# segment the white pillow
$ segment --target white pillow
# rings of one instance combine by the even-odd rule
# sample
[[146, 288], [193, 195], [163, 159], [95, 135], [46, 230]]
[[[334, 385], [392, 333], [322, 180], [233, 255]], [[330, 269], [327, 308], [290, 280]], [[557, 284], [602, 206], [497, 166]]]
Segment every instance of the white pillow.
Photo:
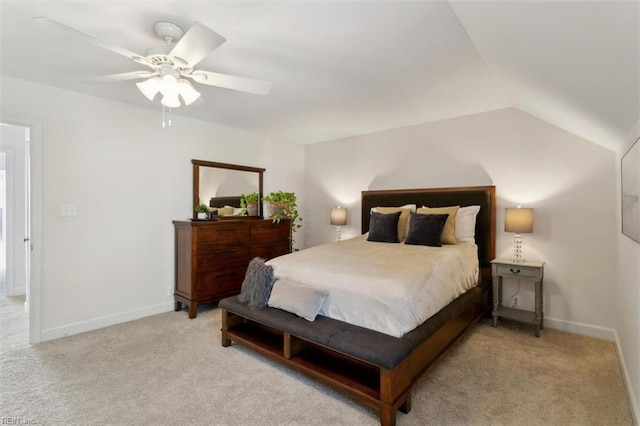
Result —
[[295, 314], [309, 321], [314, 321], [328, 295], [328, 292], [311, 288], [300, 286], [284, 280], [278, 279], [273, 285], [268, 303], [268, 307], [278, 308]]
[[474, 206], [461, 207], [458, 211], [455, 218], [455, 234], [457, 242], [466, 242], [475, 244], [475, 232], [476, 218], [481, 206], [477, 205], [472, 205]]

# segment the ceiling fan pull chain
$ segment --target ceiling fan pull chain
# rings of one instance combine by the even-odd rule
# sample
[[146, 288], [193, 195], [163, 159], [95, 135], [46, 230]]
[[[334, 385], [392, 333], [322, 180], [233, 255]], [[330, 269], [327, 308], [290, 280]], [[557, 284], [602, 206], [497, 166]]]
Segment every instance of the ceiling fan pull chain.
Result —
[[172, 127], [172, 115], [171, 108], [166, 108], [163, 104], [162, 109], [162, 128], [171, 127]]

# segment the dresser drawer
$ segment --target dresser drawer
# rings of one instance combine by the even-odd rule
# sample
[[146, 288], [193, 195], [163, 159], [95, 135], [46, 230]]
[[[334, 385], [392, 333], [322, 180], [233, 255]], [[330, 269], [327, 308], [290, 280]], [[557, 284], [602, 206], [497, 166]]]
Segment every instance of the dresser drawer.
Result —
[[206, 255], [238, 250], [240, 248], [248, 245], [249, 233], [249, 226], [245, 223], [234, 222], [225, 223], [217, 223], [213, 226], [199, 227], [197, 231], [197, 241], [196, 246], [198, 255]]
[[251, 239], [251, 244], [263, 244], [280, 242], [289, 238], [290, 226], [288, 220], [283, 220], [279, 223], [273, 223], [269, 220], [264, 220], [260, 221], [256, 221], [251, 224], [251, 229], [250, 233]]
[[535, 278], [536, 274], [536, 269], [534, 268], [523, 266], [515, 266], [517, 265], [509, 266], [504, 266], [500, 265], [496, 267], [498, 275], [509, 276], [514, 276], [530, 278]]
[[249, 248], [241, 248], [233, 251], [218, 252], [218, 253], [198, 256], [196, 261], [197, 272], [207, 272], [217, 270], [225, 270], [246, 267], [251, 258]]
[[227, 270], [215, 271], [207, 273], [197, 273], [197, 284], [196, 288], [197, 293], [196, 297], [201, 298], [209, 296], [221, 296], [227, 294], [236, 294], [240, 292], [241, 287], [246, 271], [246, 267]]
[[251, 248], [251, 258], [258, 257], [262, 258], [266, 260], [270, 259], [286, 254], [290, 252], [290, 247], [288, 241], [285, 241], [273, 244], [268, 244], [253, 246]]

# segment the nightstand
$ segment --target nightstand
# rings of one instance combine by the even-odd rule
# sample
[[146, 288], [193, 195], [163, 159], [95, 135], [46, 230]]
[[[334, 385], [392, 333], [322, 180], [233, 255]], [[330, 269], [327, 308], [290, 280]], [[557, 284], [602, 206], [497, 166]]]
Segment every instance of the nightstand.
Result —
[[[515, 262], [509, 259], [499, 258], [492, 261], [492, 272], [493, 306], [492, 312], [493, 320], [493, 327], [497, 326], [498, 317], [502, 317], [535, 324], [535, 336], [540, 337], [540, 331], [543, 327], [544, 312], [543, 311], [543, 286], [544, 262], [533, 261], [519, 262]], [[502, 305], [502, 285], [503, 277], [509, 277], [521, 279], [534, 283], [535, 297], [535, 310], [531, 311], [506, 307]]]

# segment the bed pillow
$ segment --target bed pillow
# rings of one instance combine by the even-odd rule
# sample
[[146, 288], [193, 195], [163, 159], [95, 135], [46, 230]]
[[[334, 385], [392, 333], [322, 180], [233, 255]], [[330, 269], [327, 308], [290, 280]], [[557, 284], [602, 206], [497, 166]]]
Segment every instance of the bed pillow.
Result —
[[268, 303], [269, 307], [281, 309], [295, 314], [309, 321], [314, 321], [328, 295], [328, 292], [321, 290], [300, 286], [284, 280], [279, 279], [274, 283]]
[[221, 216], [229, 216], [233, 215], [234, 209], [234, 207], [228, 206], [224, 206], [226, 207], [218, 208], [218, 215]]
[[398, 207], [375, 207], [370, 210], [374, 212], [386, 214], [398, 212], [402, 212], [398, 223], [398, 237], [399, 241], [403, 241], [406, 237], [408, 231], [410, 212], [415, 212], [417, 206], [414, 204], [409, 204]]
[[422, 245], [434, 247], [442, 247], [441, 238], [444, 228], [449, 216], [448, 214], [421, 214], [412, 212], [409, 230], [407, 237], [404, 242], [405, 244], [416, 245]]
[[456, 238], [458, 242], [465, 242], [475, 244], [475, 233], [476, 219], [477, 215], [480, 210], [480, 205], [471, 205], [473, 206], [461, 207], [456, 214], [456, 226], [455, 228]]
[[399, 243], [400, 241], [398, 237], [398, 223], [401, 216], [401, 211], [396, 211], [398, 212], [385, 214], [376, 212], [371, 213], [368, 236], [367, 241], [394, 243]]
[[241, 291], [238, 297], [240, 302], [247, 303], [249, 307], [256, 308], [265, 307], [269, 299], [274, 280], [273, 267], [265, 264], [264, 258], [255, 257], [250, 261], [241, 287]]
[[461, 206], [455, 206], [432, 208], [424, 206], [418, 209], [416, 213], [425, 214], [448, 214], [449, 216], [446, 222], [442, 233], [441, 240], [442, 244], [457, 244], [455, 232], [455, 228], [456, 224], [455, 220], [457, 212]]

